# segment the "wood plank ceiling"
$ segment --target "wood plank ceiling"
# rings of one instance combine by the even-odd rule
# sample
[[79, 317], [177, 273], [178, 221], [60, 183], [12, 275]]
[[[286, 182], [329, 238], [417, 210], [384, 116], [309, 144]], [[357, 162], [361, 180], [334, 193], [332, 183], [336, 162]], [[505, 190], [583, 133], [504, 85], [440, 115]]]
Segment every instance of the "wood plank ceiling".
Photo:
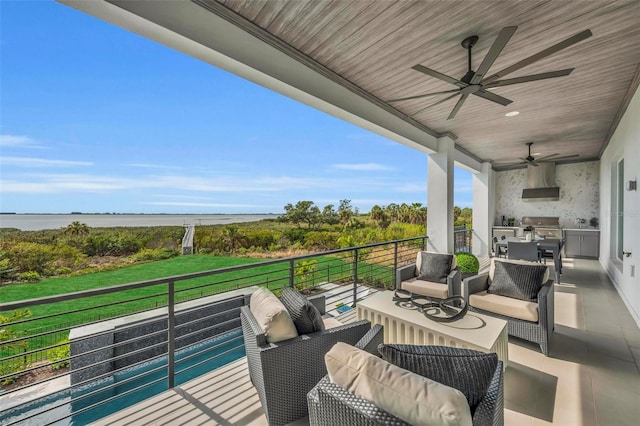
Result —
[[[245, 23], [261, 28], [290, 47], [409, 117], [438, 133], [450, 132], [457, 136], [456, 144], [481, 160], [502, 163], [518, 161], [527, 154], [526, 142], [534, 142], [533, 152], [541, 156], [557, 153], [561, 156], [580, 155], [570, 161], [586, 161], [599, 158], [625, 100], [637, 87], [640, 58], [640, 0], [606, 1], [602, 0], [554, 1], [399, 1], [217, 0], [225, 7], [246, 19]], [[569, 76], [489, 89], [493, 92], [514, 101], [506, 107], [471, 95], [453, 120], [446, 120], [458, 98], [452, 99], [430, 108], [424, 107], [449, 96], [445, 95], [392, 103], [387, 100], [427, 93], [455, 89], [452, 85], [411, 69], [414, 65], [420, 64], [458, 79], [467, 72], [467, 52], [459, 43], [468, 36], [477, 35], [479, 40], [473, 50], [473, 70], [477, 69], [501, 29], [507, 26], [518, 26], [517, 30], [487, 74], [498, 71], [586, 29], [590, 29], [594, 36], [509, 75], [510, 78], [569, 68], [576, 68]], [[520, 111], [516, 117], [505, 117], [508, 111]]]

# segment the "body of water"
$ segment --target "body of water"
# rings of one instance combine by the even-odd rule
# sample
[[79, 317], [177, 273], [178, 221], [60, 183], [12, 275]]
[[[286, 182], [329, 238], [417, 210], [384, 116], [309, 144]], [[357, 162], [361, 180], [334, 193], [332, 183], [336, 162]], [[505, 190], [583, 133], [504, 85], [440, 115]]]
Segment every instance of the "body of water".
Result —
[[0, 228], [15, 228], [27, 231], [64, 228], [75, 221], [83, 223], [90, 227], [130, 227], [163, 226], [209, 225], [238, 223], [258, 221], [263, 219], [279, 217], [277, 214], [213, 214], [207, 215], [181, 214], [0, 214]]
[[[54, 423], [60, 426], [83, 426], [156, 395], [168, 389], [167, 370], [167, 357], [165, 356], [78, 388], [65, 389], [21, 406], [0, 413], [0, 424], [19, 424], [25, 426], [36, 426], [50, 423], [55, 419], [63, 419]], [[175, 384], [179, 385], [245, 356], [245, 351], [242, 330], [231, 332], [195, 346], [176, 352], [176, 369]], [[93, 406], [108, 399], [111, 400], [103, 405]]]

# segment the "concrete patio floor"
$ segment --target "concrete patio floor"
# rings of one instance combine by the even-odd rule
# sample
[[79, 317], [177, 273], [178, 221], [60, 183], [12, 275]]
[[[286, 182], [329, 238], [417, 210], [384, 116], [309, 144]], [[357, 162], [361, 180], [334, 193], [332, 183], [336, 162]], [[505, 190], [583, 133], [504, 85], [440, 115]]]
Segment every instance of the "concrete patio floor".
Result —
[[[640, 331], [606, 275], [597, 261], [565, 259], [561, 284], [555, 286], [555, 318], [556, 326], [549, 357], [545, 357], [536, 346], [515, 338], [509, 338], [509, 363], [505, 376], [505, 424], [517, 426], [550, 425], [637, 425], [640, 418]], [[255, 390], [251, 384], [247, 372], [246, 357], [226, 366], [101, 420], [95, 424], [105, 425], [267, 425]], [[489, 260], [483, 258], [482, 264], [485, 268]], [[306, 419], [296, 423], [306, 424]]]

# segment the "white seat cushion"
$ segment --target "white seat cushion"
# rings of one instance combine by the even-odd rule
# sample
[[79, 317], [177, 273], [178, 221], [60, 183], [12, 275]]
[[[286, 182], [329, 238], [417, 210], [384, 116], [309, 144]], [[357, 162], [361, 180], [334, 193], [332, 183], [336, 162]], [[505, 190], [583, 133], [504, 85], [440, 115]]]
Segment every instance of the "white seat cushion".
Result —
[[347, 391], [363, 399], [371, 402], [381, 409], [413, 425], [472, 426], [472, 419], [469, 406], [465, 396], [458, 390], [432, 380], [396, 366], [380, 358], [345, 343], [339, 342], [325, 356], [325, 362], [330, 380]]
[[438, 283], [429, 281], [419, 280], [417, 278], [413, 278], [408, 280], [401, 283], [401, 289], [420, 295], [433, 297], [443, 299], [448, 297], [448, 288], [447, 284]]
[[280, 300], [270, 291], [264, 288], [260, 288], [252, 294], [250, 301], [250, 310], [264, 332], [268, 343], [274, 343], [293, 338], [298, 336], [296, 328], [287, 310]]
[[327, 329], [338, 327], [343, 325], [340, 321], [335, 318], [331, 317], [326, 317], [328, 318], [323, 318], [323, 322], [326, 330]]
[[488, 293], [484, 291], [470, 295], [469, 300], [470, 306], [498, 314], [533, 322], [538, 322], [539, 316], [537, 303]]

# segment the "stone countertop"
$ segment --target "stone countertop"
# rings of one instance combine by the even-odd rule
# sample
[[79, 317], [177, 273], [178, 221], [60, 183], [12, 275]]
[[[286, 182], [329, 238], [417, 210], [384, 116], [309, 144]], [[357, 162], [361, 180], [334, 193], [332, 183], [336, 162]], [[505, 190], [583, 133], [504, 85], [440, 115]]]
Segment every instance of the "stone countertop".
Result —
[[587, 231], [598, 232], [601, 230], [598, 228], [563, 228], [564, 231]]
[[519, 227], [517, 226], [510, 226], [494, 225], [493, 228], [506, 229], [519, 229]]

